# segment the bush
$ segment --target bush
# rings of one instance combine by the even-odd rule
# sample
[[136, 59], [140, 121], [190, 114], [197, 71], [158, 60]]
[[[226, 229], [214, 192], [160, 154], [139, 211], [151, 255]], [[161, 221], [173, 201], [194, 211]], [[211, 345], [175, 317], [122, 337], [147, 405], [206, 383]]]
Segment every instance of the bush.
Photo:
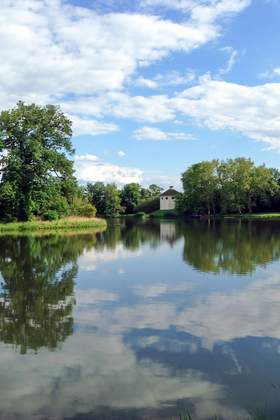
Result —
[[159, 210], [160, 206], [160, 202], [159, 197], [157, 197], [143, 202], [139, 204], [136, 208], [136, 212], [140, 212], [151, 213], [155, 211]]
[[49, 221], [54, 221], [59, 219], [60, 217], [58, 212], [54, 210], [50, 210], [46, 212], [43, 216], [44, 220]]
[[83, 204], [79, 204], [75, 209], [75, 215], [85, 217], [92, 218], [96, 216], [96, 209], [92, 204], [88, 203], [81, 203]]
[[145, 212], [139, 212], [135, 214], [135, 217], [144, 218], [147, 216]]

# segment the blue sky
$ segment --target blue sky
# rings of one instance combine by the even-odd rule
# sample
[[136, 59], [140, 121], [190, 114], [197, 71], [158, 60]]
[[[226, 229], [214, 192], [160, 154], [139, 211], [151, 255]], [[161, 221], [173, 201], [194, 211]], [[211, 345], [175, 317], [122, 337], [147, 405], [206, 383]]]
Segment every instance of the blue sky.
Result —
[[0, 6], [0, 51], [1, 55], [0, 82], [1, 86], [0, 109], [10, 108], [19, 100], [43, 104], [50, 103], [58, 104], [73, 121], [76, 171], [79, 182], [97, 181], [116, 182], [121, 185], [127, 182], [140, 182], [146, 185], [155, 182], [166, 188], [171, 184], [180, 187], [180, 174], [192, 163], [203, 160], [217, 158], [223, 159], [244, 156], [252, 158], [256, 162], [279, 168], [280, 134], [280, 71], [279, 40], [280, 2], [276, 0], [102, 0], [2, 0]]

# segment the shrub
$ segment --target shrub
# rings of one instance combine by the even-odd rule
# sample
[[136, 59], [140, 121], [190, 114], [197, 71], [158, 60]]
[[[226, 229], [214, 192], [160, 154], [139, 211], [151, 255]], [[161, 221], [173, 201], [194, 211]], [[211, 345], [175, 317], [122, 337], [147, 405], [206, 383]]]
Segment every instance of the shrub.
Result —
[[160, 206], [159, 196], [155, 198], [151, 199], [143, 202], [139, 204], [136, 208], [136, 212], [140, 212], [151, 213], [155, 211], [159, 210]]
[[96, 209], [92, 204], [88, 203], [82, 203], [75, 207], [75, 215], [85, 217], [92, 218], [96, 216]]
[[147, 216], [145, 212], [139, 212], [135, 214], [135, 217], [144, 218]]
[[49, 221], [51, 221], [58, 220], [60, 217], [58, 212], [54, 210], [50, 210], [46, 212], [43, 216], [44, 220]]

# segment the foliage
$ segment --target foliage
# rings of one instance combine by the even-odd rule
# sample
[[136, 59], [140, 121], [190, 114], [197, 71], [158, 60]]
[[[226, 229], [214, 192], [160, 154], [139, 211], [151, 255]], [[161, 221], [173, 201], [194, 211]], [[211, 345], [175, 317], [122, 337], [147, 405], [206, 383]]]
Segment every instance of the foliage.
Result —
[[47, 221], [40, 221], [20, 222], [0, 224], [0, 233], [12, 233], [38, 231], [52, 231], [74, 229], [80, 229], [91, 228], [99, 230], [104, 230], [107, 225], [105, 220], [85, 217], [75, 217], [71, 216], [63, 219]]
[[119, 190], [115, 184], [110, 184], [106, 185], [101, 182], [97, 182], [93, 184], [91, 183], [87, 184], [86, 191], [86, 195], [89, 202], [96, 208], [97, 214], [106, 216], [107, 217], [112, 217], [117, 216], [124, 211], [123, 210], [121, 204], [121, 199]]
[[16, 218], [20, 221], [30, 220], [33, 215], [40, 216], [51, 210], [63, 216], [67, 211], [68, 198], [74, 194], [76, 183], [73, 173], [73, 163], [69, 158], [73, 152], [71, 141], [72, 130], [70, 121], [57, 107], [50, 105], [44, 107], [33, 104], [29, 106], [20, 101], [15, 108], [10, 110], [1, 112], [0, 117], [0, 136], [1, 168], [2, 176], [0, 188], [1, 205], [0, 212], [1, 217], [7, 219]]
[[158, 210], [150, 214], [151, 217], [156, 218], [175, 218], [179, 216], [179, 214], [177, 210]]
[[119, 215], [123, 210], [121, 204], [121, 199], [120, 194], [115, 184], [109, 184], [106, 186], [105, 193], [105, 213], [104, 213], [106, 217], [113, 217]]
[[100, 182], [97, 182], [93, 184], [92, 183], [88, 183], [86, 189], [86, 193], [88, 197], [89, 202], [93, 204], [97, 210], [97, 214], [104, 215], [106, 211], [106, 203], [105, 199], [106, 191], [106, 187], [104, 183]]
[[205, 161], [192, 165], [182, 176], [182, 180], [184, 192], [184, 201], [187, 205], [187, 209], [189, 209], [196, 213], [198, 213], [206, 211], [210, 216], [211, 210], [214, 214], [217, 199], [218, 181], [218, 176], [217, 171], [218, 161], [214, 160], [209, 162]]
[[243, 158], [239, 158], [232, 160], [222, 161], [214, 160], [209, 162], [205, 161], [191, 166], [182, 176], [184, 194], [178, 198], [177, 208], [182, 212], [196, 214], [215, 214], [216, 212], [227, 213], [235, 213], [250, 212], [259, 208], [269, 210], [273, 207], [278, 207], [280, 197], [279, 176], [279, 172], [273, 169], [263, 166], [255, 166], [253, 162], [249, 159]]
[[140, 212], [151, 213], [155, 211], [159, 210], [160, 206], [159, 199], [158, 197], [154, 198], [153, 198], [146, 201], [142, 201], [135, 209], [136, 212]]
[[143, 192], [139, 183], [131, 183], [130, 184], [126, 184], [123, 188], [121, 192], [121, 203], [124, 208], [126, 213], [131, 214], [129, 213], [134, 213], [136, 208], [139, 204], [141, 201], [142, 196]]

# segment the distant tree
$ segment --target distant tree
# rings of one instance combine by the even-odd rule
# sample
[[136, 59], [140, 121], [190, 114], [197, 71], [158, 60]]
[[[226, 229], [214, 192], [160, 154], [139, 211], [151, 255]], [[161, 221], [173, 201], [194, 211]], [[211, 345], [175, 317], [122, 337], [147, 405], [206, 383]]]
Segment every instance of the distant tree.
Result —
[[155, 184], [151, 184], [149, 187], [149, 191], [150, 191], [152, 197], [155, 197], [160, 195], [163, 190], [164, 189], [159, 186]]
[[184, 192], [184, 197], [180, 197], [180, 206], [182, 206], [182, 202], [188, 206], [186, 209], [193, 211], [191, 212], [206, 213], [209, 215], [215, 213], [215, 209], [219, 185], [218, 184], [218, 176], [217, 171], [218, 163], [217, 159], [212, 161], [205, 161], [192, 165], [182, 176], [182, 180]]
[[280, 188], [274, 177], [274, 173], [263, 165], [256, 167], [252, 160], [244, 158], [238, 158], [233, 160], [229, 160], [220, 164], [218, 170], [221, 188], [220, 191], [220, 198], [222, 210], [225, 212], [238, 212], [247, 211], [252, 212], [253, 209], [257, 207], [257, 203], [270, 201]]
[[133, 213], [138, 205], [141, 201], [142, 196], [141, 195], [141, 186], [137, 183], [131, 183], [124, 186], [121, 192], [121, 203], [122, 205], [125, 209], [126, 213]]
[[102, 215], [105, 214], [106, 206], [106, 199], [105, 201], [106, 195], [106, 187], [104, 183], [102, 182], [97, 182], [93, 184], [91, 183], [87, 184], [86, 191], [88, 198], [89, 202], [93, 204], [96, 208], [98, 214]]
[[105, 195], [105, 206], [104, 215], [107, 217], [111, 217], [119, 215], [122, 212], [121, 199], [119, 191], [116, 185], [114, 184], [109, 184], [106, 186]]
[[[28, 221], [34, 212], [46, 210], [38, 207], [38, 200], [45, 204], [50, 202], [54, 207], [57, 197], [62, 196], [66, 199], [73, 193], [68, 190], [75, 187], [75, 180], [73, 174], [73, 163], [69, 158], [73, 153], [71, 141], [72, 132], [70, 120], [57, 107], [50, 105], [44, 107], [33, 104], [29, 106], [20, 101], [14, 109], [0, 112], [0, 143], [2, 179], [0, 191], [0, 195], [4, 201], [1, 211], [6, 211], [10, 215], [21, 221]], [[12, 190], [12, 198], [8, 193]]]

